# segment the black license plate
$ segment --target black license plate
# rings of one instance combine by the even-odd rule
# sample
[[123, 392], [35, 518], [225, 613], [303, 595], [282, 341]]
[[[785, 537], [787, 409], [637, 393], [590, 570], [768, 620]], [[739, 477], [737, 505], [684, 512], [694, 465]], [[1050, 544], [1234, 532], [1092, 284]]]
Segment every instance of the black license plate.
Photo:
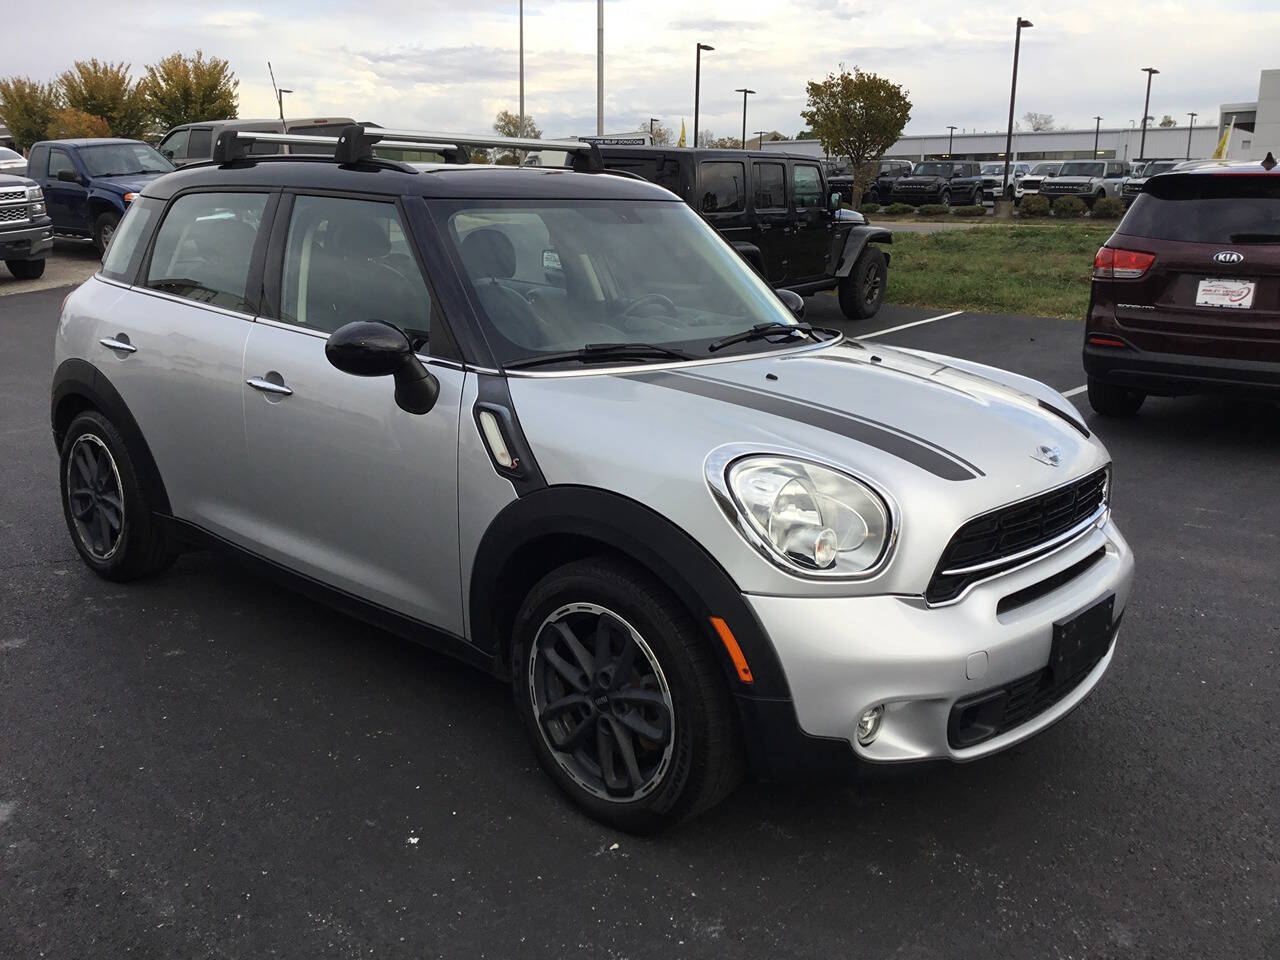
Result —
[[1080, 673], [1092, 668], [1105, 654], [1110, 645], [1115, 597], [1111, 595], [1070, 619], [1055, 623], [1049, 663], [1055, 684], [1066, 682]]

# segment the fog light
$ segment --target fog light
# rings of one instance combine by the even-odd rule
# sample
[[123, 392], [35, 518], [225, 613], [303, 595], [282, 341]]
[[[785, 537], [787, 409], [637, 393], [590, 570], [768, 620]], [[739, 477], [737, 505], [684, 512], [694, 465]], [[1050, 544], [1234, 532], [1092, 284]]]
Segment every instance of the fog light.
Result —
[[877, 737], [881, 726], [884, 714], [884, 705], [877, 705], [864, 712], [858, 723], [857, 734], [858, 742], [864, 746], [870, 745]]

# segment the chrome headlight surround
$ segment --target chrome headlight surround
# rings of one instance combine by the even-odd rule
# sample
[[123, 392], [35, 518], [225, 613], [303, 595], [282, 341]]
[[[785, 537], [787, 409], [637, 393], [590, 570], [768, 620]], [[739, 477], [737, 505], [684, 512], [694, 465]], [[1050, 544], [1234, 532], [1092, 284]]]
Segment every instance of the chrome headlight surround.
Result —
[[[742, 537], [763, 557], [787, 573], [803, 579], [830, 581], [859, 581], [880, 575], [892, 556], [900, 532], [900, 514], [895, 500], [873, 481], [852, 474], [846, 467], [803, 453], [766, 444], [729, 444], [713, 450], [704, 463], [705, 478], [716, 502]], [[744, 495], [743, 481], [764, 478], [767, 496], [790, 500], [793, 509], [799, 501], [801, 511], [818, 509], [825, 523], [794, 523], [795, 517], [784, 518], [783, 523], [799, 534], [798, 542], [808, 547], [816, 544], [832, 513], [841, 514], [840, 533], [835, 535], [835, 561], [823, 568], [788, 554], [778, 542], [780, 530], [770, 520], [776, 516], [772, 511], [761, 514], [761, 502]], [[837, 494], [842, 484], [847, 497], [859, 501], [854, 506]], [[864, 539], [850, 544], [849, 532]], [[816, 499], [824, 503], [816, 508]]]

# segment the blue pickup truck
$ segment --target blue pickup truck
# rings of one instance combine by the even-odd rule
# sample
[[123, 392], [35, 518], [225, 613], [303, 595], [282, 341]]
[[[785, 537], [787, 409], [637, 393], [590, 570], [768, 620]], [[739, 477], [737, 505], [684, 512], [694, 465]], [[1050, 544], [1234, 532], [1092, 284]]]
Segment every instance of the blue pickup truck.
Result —
[[100, 254], [104, 252], [116, 227], [135, 195], [140, 193], [148, 182], [175, 169], [173, 164], [148, 144], [133, 140], [101, 138], [41, 141], [32, 146], [28, 160], [27, 176], [41, 187], [56, 236], [93, 240]]

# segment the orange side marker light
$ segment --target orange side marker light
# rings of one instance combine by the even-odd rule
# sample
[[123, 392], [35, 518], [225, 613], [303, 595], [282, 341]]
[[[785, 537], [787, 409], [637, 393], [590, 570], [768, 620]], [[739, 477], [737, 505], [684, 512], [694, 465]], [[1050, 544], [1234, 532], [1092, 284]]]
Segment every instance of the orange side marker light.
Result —
[[728, 653], [741, 681], [746, 684], [752, 684], [755, 680], [745, 657], [737, 641], [725, 620], [719, 617], [711, 617], [710, 621]]

